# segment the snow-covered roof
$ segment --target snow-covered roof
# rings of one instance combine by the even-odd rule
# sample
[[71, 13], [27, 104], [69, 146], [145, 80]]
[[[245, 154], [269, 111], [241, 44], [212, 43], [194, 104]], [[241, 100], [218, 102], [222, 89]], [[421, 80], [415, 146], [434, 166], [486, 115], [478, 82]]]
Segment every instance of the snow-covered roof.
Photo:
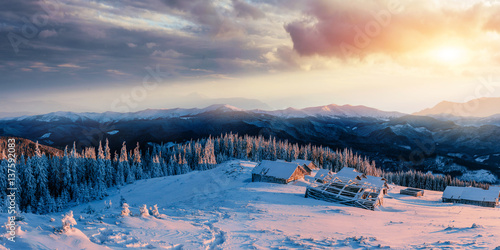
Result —
[[500, 196], [500, 186], [491, 186], [490, 185], [489, 190], [493, 190], [499, 193]]
[[364, 178], [362, 178], [361, 182], [367, 183], [371, 185], [373, 185], [377, 187], [384, 187], [386, 183], [386, 181], [381, 177], [372, 176], [366, 175], [366, 177]]
[[328, 176], [331, 172], [330, 170], [326, 169], [321, 169], [319, 170], [318, 170], [314, 178], [316, 179], [323, 180], [324, 180], [324, 178]]
[[449, 186], [447, 186], [443, 193], [443, 194], [442, 198], [451, 199], [460, 199], [464, 189], [465, 189], [465, 187]]
[[299, 163], [298, 164], [307, 166], [312, 163], [312, 161], [300, 159], [298, 159], [291, 162], [295, 163]]
[[443, 193], [443, 198], [454, 199], [460, 199], [473, 201], [477, 201], [496, 202], [499, 197], [499, 192], [496, 188], [485, 190], [480, 188], [470, 187], [464, 187], [448, 186]]
[[469, 200], [474, 201], [496, 202], [498, 198], [498, 192], [495, 190], [486, 190], [479, 188], [467, 187], [469, 188], [465, 188], [462, 194], [461, 199]]
[[289, 179], [295, 171], [299, 165], [296, 163], [284, 162], [264, 160], [259, 164], [252, 170], [252, 174], [259, 174], [263, 175], [270, 176], [282, 179]]
[[358, 176], [362, 175], [363, 174], [358, 172], [353, 168], [344, 167], [339, 171], [336, 174], [336, 176], [346, 177], [353, 180]]

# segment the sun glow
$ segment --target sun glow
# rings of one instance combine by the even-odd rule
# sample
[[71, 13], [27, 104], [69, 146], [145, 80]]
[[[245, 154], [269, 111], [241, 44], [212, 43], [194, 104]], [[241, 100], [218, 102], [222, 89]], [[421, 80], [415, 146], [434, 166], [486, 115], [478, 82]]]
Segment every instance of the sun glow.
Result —
[[445, 64], [455, 64], [460, 63], [464, 61], [466, 56], [466, 50], [460, 47], [442, 47], [437, 49], [432, 52], [434, 57], [436, 61]]

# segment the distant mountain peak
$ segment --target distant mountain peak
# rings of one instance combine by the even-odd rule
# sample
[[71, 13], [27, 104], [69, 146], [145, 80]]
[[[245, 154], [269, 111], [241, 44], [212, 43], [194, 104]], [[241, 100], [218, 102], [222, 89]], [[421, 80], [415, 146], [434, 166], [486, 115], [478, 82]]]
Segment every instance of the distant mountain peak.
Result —
[[450, 115], [462, 117], [487, 117], [495, 115], [500, 114], [500, 97], [481, 97], [483, 98], [474, 99], [467, 102], [462, 103], [447, 101], [443, 101], [434, 106], [435, 107], [425, 109], [421, 111], [413, 113], [413, 115], [427, 116], [432, 115]]

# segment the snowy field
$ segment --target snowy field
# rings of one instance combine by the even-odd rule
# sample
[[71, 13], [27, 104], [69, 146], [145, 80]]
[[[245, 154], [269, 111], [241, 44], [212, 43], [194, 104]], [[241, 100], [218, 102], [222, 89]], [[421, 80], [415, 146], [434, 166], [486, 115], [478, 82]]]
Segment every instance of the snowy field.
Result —
[[[15, 249], [119, 249], [131, 248], [160, 249], [325, 249], [329, 248], [352, 249], [390, 248], [397, 249], [500, 249], [500, 208], [486, 208], [460, 204], [441, 203], [441, 192], [425, 191], [425, 196], [418, 198], [399, 194], [400, 187], [392, 186], [381, 207], [374, 211], [325, 202], [304, 197], [306, 181], [299, 181], [285, 185], [266, 183], [252, 183], [250, 172], [256, 163], [241, 161], [232, 161], [222, 164], [213, 170], [139, 181], [121, 188], [109, 190], [112, 208], [105, 208], [104, 201], [96, 201], [71, 208], [74, 212], [77, 223], [73, 231], [63, 234], [54, 233], [53, 227], [61, 226], [61, 214], [39, 215], [25, 215], [25, 220], [21, 224], [21, 233], [14, 244], [2, 237], [0, 248]], [[158, 204], [161, 218], [139, 216], [139, 208], [144, 203], [149, 207]], [[120, 195], [131, 205], [132, 217], [120, 217]], [[83, 211], [90, 205], [96, 212], [90, 215]], [[0, 214], [1, 221], [7, 221], [7, 214]]]

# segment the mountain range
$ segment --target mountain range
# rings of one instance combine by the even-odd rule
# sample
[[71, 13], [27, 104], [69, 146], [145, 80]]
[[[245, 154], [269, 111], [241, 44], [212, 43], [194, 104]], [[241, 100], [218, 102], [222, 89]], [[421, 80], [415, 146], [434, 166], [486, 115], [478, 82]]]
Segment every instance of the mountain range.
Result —
[[270, 136], [295, 143], [327, 146], [336, 149], [351, 148], [356, 152], [369, 157], [385, 170], [392, 171], [412, 169], [450, 174], [458, 176], [470, 171], [487, 171], [488, 179], [492, 176], [500, 176], [500, 117], [494, 116], [483, 118], [464, 118], [444, 115], [428, 116], [408, 115], [396, 112], [387, 112], [363, 106], [331, 105], [299, 109], [290, 108], [282, 110], [269, 111], [261, 110], [246, 110], [222, 104], [199, 109], [151, 109], [129, 113], [108, 112], [96, 113], [55, 112], [49, 114], [0, 119], [0, 136], [15, 136], [25, 138], [61, 149], [76, 142], [77, 147], [98, 146], [99, 142], [108, 139], [112, 150], [118, 150], [124, 141], [131, 145], [138, 143], [144, 148], [156, 143], [179, 142], [227, 133]]

